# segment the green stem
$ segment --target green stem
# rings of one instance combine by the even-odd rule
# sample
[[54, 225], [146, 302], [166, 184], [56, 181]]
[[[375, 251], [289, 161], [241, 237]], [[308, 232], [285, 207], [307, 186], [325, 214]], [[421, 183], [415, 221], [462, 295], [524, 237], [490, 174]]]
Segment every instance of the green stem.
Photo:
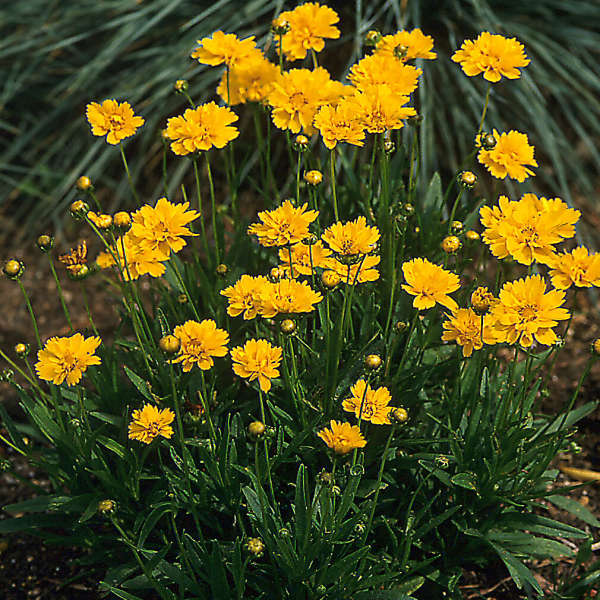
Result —
[[336, 221], [339, 221], [339, 218], [337, 202], [336, 186], [335, 175], [335, 151], [333, 148], [330, 152], [330, 173], [332, 194], [333, 198], [334, 216]]
[[87, 315], [90, 323], [95, 335], [98, 337], [101, 337], [94, 323], [89, 306], [86, 289], [85, 282], [82, 280], [81, 285], [82, 295]]
[[198, 207], [198, 211], [200, 215], [200, 219], [202, 236], [203, 242], [205, 249], [206, 254], [206, 258], [209, 264], [212, 262], [205, 228], [203, 208], [202, 205], [201, 186], [200, 182], [199, 171], [197, 162], [198, 160], [196, 155], [194, 155], [192, 160], [193, 164], [195, 179], [197, 193]]
[[208, 152], [205, 152], [206, 161], [210, 192], [211, 199], [212, 219], [213, 235], [215, 244], [216, 262], [217, 266], [220, 262], [219, 233], [217, 228], [216, 213], [216, 205], [215, 198], [214, 185], [211, 170], [209, 157]]
[[483, 126], [488, 107], [491, 89], [491, 82], [488, 82], [488, 83], [485, 100], [483, 109], [477, 133], [478, 135], [482, 130]]
[[[266, 439], [263, 440], [264, 448], [265, 458], [267, 470], [267, 477], [274, 507], [277, 508], [278, 507], [275, 496], [271, 473], [270, 459], [269, 457], [267, 441]], [[266, 419], [262, 389], [261, 389], [259, 385], [259, 399], [261, 415], [262, 424], [266, 424]]]
[[21, 279], [18, 277], [17, 281], [20, 288], [24, 297], [29, 314], [32, 322], [37, 343], [39, 348], [43, 347], [42, 346], [39, 331], [36, 318], [28, 295], [25, 288], [22, 283]]
[[48, 253], [47, 255], [51, 270], [52, 274], [56, 284], [59, 297], [63, 312], [65, 316], [70, 329], [73, 331], [73, 326], [71, 321], [69, 312], [66, 305], [62, 288], [57, 274], [55, 268], [54, 263], [50, 254]]
[[216, 433], [212, 419], [210, 411], [210, 400], [208, 396], [205, 379], [204, 371], [201, 369], [201, 384], [202, 390], [200, 394], [200, 398], [203, 406], [204, 412], [207, 422], [209, 426], [209, 431], [213, 446], [214, 451], [216, 451], [217, 445], [217, 438]]
[[129, 168], [124, 149], [122, 144], [119, 144], [119, 146], [123, 163], [127, 176], [130, 187], [135, 200], [139, 205], [139, 198], [137, 194]]

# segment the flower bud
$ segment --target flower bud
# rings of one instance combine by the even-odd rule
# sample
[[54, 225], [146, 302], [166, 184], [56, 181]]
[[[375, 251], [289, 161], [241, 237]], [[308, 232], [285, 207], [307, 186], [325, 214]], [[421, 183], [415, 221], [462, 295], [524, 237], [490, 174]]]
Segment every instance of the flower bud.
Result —
[[291, 533], [289, 529], [285, 527], [282, 527], [279, 531], [279, 536], [283, 538], [289, 538], [291, 537]]
[[333, 474], [324, 470], [319, 473], [318, 478], [319, 482], [324, 486], [328, 487], [334, 484], [335, 480]]
[[473, 172], [469, 171], [464, 171], [459, 174], [458, 179], [459, 183], [466, 188], [472, 188], [476, 184], [477, 180], [477, 176]]
[[466, 239], [470, 241], [477, 241], [480, 239], [480, 235], [477, 231], [473, 230], [468, 230], [465, 234]]
[[225, 277], [227, 275], [228, 271], [228, 267], [226, 264], [222, 263], [218, 265], [217, 266], [215, 270], [216, 274], [221, 277]]
[[87, 212], [87, 217], [99, 230], [108, 230], [112, 226], [113, 222], [113, 217], [108, 214], [97, 214], [92, 211]]
[[371, 30], [366, 33], [364, 40], [365, 45], [372, 47], [376, 46], [380, 41], [382, 37], [381, 33], [376, 30]]
[[488, 151], [493, 149], [496, 145], [497, 141], [494, 135], [491, 133], [481, 132], [476, 139], [476, 146]]
[[457, 234], [462, 232], [463, 228], [463, 224], [461, 221], [455, 220], [451, 222], [451, 229], [453, 233]]
[[12, 383], [14, 379], [14, 372], [9, 368], [5, 368], [0, 374], [0, 382], [3, 382]]
[[403, 211], [409, 216], [411, 216], [413, 215], [415, 210], [413, 205], [410, 203], [406, 203], [403, 207]]
[[248, 426], [248, 435], [252, 438], [256, 439], [261, 438], [265, 434], [266, 430], [266, 426], [260, 421], [252, 421]]
[[448, 468], [449, 464], [449, 459], [445, 456], [443, 455], [439, 455], [435, 457], [434, 461], [437, 467], [443, 469], [444, 469]]
[[302, 134], [296, 136], [293, 145], [294, 150], [299, 152], [303, 152], [307, 150], [309, 146], [310, 141], [308, 137]]
[[246, 544], [247, 550], [255, 557], [261, 557], [264, 553], [265, 548], [264, 544], [260, 538], [249, 538]]
[[310, 170], [304, 173], [304, 180], [309, 184], [313, 186], [319, 185], [323, 180], [323, 174], [318, 170]]
[[178, 295], [177, 300], [179, 304], [184, 304], [188, 303], [189, 300], [187, 295], [183, 293]]
[[176, 92], [181, 93], [187, 91], [187, 90], [189, 86], [188, 81], [184, 79], [180, 79], [176, 80], [173, 87]]
[[86, 191], [92, 188], [92, 184], [91, 179], [87, 176], [83, 175], [78, 178], [76, 182], [76, 186], [79, 190], [84, 191]]
[[365, 364], [366, 368], [373, 370], [377, 369], [382, 365], [382, 360], [380, 356], [376, 354], [371, 354], [365, 357]]
[[400, 60], [404, 60], [406, 58], [409, 49], [407, 45], [400, 44], [395, 47], [393, 52], [395, 57]]
[[130, 229], [131, 225], [131, 217], [128, 212], [123, 211], [115, 213], [113, 220], [114, 227], [120, 231], [118, 232], [124, 233]]
[[40, 251], [47, 253], [53, 248], [54, 244], [54, 237], [50, 235], [46, 234], [42, 234], [36, 239], [36, 244]]
[[302, 240], [303, 245], [315, 245], [319, 240], [319, 238], [314, 234], [310, 234], [310, 235]]
[[272, 34], [278, 36], [282, 36], [286, 34], [290, 29], [290, 23], [283, 17], [279, 16], [272, 20], [271, 25], [271, 30]]
[[321, 276], [321, 281], [324, 286], [329, 289], [333, 289], [334, 288], [341, 283], [341, 279], [339, 275], [335, 271], [331, 270], [325, 270]]
[[10, 259], [4, 264], [3, 270], [4, 274], [9, 278], [15, 280], [19, 279], [23, 274], [25, 269], [25, 265], [22, 261], [15, 259]]
[[403, 321], [398, 321], [395, 326], [396, 332], [401, 333], [405, 332], [408, 328], [409, 326], [407, 322]]
[[78, 219], [82, 219], [86, 216], [89, 211], [89, 207], [87, 203], [82, 200], [77, 200], [70, 204], [70, 212], [72, 217]]
[[175, 354], [180, 351], [181, 344], [180, 340], [175, 335], [169, 334], [162, 337], [159, 341], [159, 347], [164, 353], [169, 354]]
[[386, 140], [384, 143], [384, 152], [389, 155], [395, 152], [396, 148], [396, 144], [391, 140]]
[[471, 295], [471, 305], [475, 313], [480, 316], [487, 314], [495, 301], [493, 294], [489, 292], [487, 287], [477, 287]]
[[116, 508], [116, 502], [110, 499], [101, 500], [98, 504], [98, 512], [104, 515], [113, 514]]
[[441, 247], [445, 253], [449, 254], [453, 254], [459, 250], [462, 245], [460, 239], [455, 235], [445, 237], [441, 243]]
[[390, 410], [389, 415], [390, 422], [397, 424], [401, 424], [405, 423], [408, 419], [408, 413], [406, 409], [402, 407], [395, 407]]
[[363, 260], [363, 255], [359, 254], [347, 254], [338, 256], [338, 261], [342, 264], [346, 266], [351, 266], [357, 264]]
[[87, 278], [90, 274], [90, 270], [87, 264], [81, 264], [79, 265], [74, 265], [67, 269], [67, 273], [70, 279], [76, 281], [81, 281]]
[[281, 332], [287, 335], [289, 335], [293, 334], [296, 330], [296, 323], [291, 319], [285, 319], [280, 323], [280, 328]]
[[19, 357], [23, 358], [27, 356], [30, 352], [30, 348], [29, 344], [23, 343], [17, 343], [14, 348], [15, 354]]
[[270, 271], [269, 275], [269, 279], [274, 283], [275, 283], [281, 280], [285, 275], [285, 273], [281, 268], [277, 267], [273, 267]]
[[597, 338], [597, 339], [593, 341], [591, 347], [592, 353], [596, 354], [596, 355], [600, 356], [600, 338]]

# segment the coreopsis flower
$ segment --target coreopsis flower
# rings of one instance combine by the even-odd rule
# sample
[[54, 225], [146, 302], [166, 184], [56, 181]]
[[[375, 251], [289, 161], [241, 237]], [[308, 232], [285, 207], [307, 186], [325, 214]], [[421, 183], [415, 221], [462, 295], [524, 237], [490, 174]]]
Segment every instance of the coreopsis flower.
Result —
[[380, 262], [380, 257], [376, 255], [363, 255], [360, 260], [351, 264], [345, 264], [332, 257], [327, 264], [327, 267], [335, 272], [345, 284], [351, 285], [369, 282], [378, 280], [380, 275], [377, 266]]
[[151, 404], [147, 404], [141, 409], [133, 410], [132, 419], [128, 428], [128, 437], [133, 440], [137, 440], [146, 444], [150, 444], [156, 437], [161, 436], [167, 439], [171, 438], [173, 434], [173, 430], [170, 424], [172, 423], [175, 417], [174, 413], [168, 408], [160, 410], [155, 406]]
[[281, 266], [286, 274], [290, 273], [290, 251], [291, 249], [291, 263], [294, 276], [301, 275], [312, 275], [314, 268], [324, 268], [328, 266], [331, 255], [331, 251], [323, 245], [321, 241], [317, 241], [315, 244], [308, 244], [300, 243], [293, 245], [290, 249], [284, 248], [279, 249], [279, 260], [283, 263]]
[[82, 334], [77, 333], [67, 337], [51, 337], [37, 354], [38, 361], [35, 368], [39, 378], [60, 385], [66, 380], [68, 386], [77, 384], [81, 379], [83, 374], [89, 366], [101, 364], [101, 359], [93, 353], [101, 343], [101, 339], [95, 336], [84, 338]]
[[497, 302], [497, 298], [484, 286], [480, 286], [473, 291], [470, 299], [472, 308], [477, 315], [481, 316], [488, 313], [493, 305]]
[[493, 149], [487, 150], [483, 148], [479, 149], [478, 158], [479, 162], [484, 165], [493, 176], [499, 179], [510, 178], [522, 182], [530, 176], [536, 176], [529, 166], [537, 167], [538, 164], [534, 157], [534, 147], [530, 145], [526, 134], [516, 131], [505, 132], [500, 134], [494, 128], [493, 135], [496, 140], [496, 144]]
[[112, 216], [108, 214], [98, 214], [92, 211], [87, 212], [87, 217], [99, 230], [105, 230], [111, 227], [113, 220]]
[[572, 286], [579, 287], [600, 287], [600, 254], [594, 253], [589, 253], [587, 248], [580, 246], [571, 251], [553, 255], [548, 259], [547, 263], [551, 268], [550, 275], [553, 286], [559, 289], [567, 289]]
[[356, 113], [351, 104], [341, 101], [337, 106], [325, 105], [319, 109], [314, 118], [313, 125], [320, 133], [324, 143], [327, 148], [332, 149], [336, 147], [337, 143], [343, 142], [358, 146], [364, 145], [364, 140], [365, 134], [361, 121], [357, 119]]
[[[281, 49], [288, 60], [292, 61], [305, 58], [308, 50], [319, 52], [323, 50], [326, 39], [336, 39], [340, 37], [340, 30], [333, 25], [339, 22], [339, 16], [333, 9], [315, 2], [307, 2], [300, 5], [291, 11], [284, 11], [279, 16], [280, 21], [287, 21], [290, 29], [281, 37]], [[278, 47], [280, 42], [277, 35], [275, 40]]]
[[534, 275], [504, 284], [500, 292], [498, 302], [494, 304], [490, 312], [490, 324], [493, 328], [494, 335], [499, 343], [506, 342], [510, 344], [520, 343], [524, 347], [530, 347], [534, 340], [543, 345], [552, 345], [559, 339], [553, 329], [559, 321], [569, 319], [570, 315], [568, 311], [562, 307], [565, 301], [565, 292], [553, 289], [546, 293], [546, 283], [540, 275]]
[[458, 310], [458, 304], [448, 295], [459, 289], [460, 285], [459, 276], [423, 258], [416, 258], [403, 264], [402, 268], [406, 283], [401, 286], [406, 292], [414, 296], [413, 306], [419, 310], [431, 308], [437, 303], [453, 311]]
[[376, 424], [390, 424], [389, 413], [391, 408], [389, 404], [392, 398], [390, 392], [386, 387], [372, 388], [364, 379], [360, 379], [350, 389], [352, 396], [344, 401], [342, 405], [345, 411], [354, 413], [357, 419], [366, 421]]
[[234, 34], [227, 34], [222, 31], [215, 31], [211, 37], [206, 37], [196, 41], [200, 46], [194, 50], [190, 56], [195, 59], [200, 63], [212, 66], [217, 66], [223, 64], [229, 68], [234, 67], [242, 61], [260, 53], [255, 44], [255, 36], [241, 40]]
[[349, 98], [347, 102], [351, 105], [356, 114], [356, 118], [369, 133], [378, 133], [403, 128], [405, 119], [417, 114], [413, 107], [403, 106], [410, 101], [409, 96], [399, 96], [386, 84], [365, 85], [362, 90], [357, 90], [354, 96]]
[[498, 206], [484, 207], [480, 210], [481, 223], [485, 228], [482, 239], [490, 246], [491, 253], [498, 258], [504, 258], [509, 255], [519, 262], [528, 265], [535, 261], [546, 263], [554, 252], [554, 245], [575, 235], [574, 225], [580, 217], [580, 212], [570, 208], [565, 202], [558, 198], [553, 199], [539, 198], [533, 194], [525, 194], [519, 201], [510, 201], [506, 196], [500, 196]]
[[306, 281], [300, 282], [294, 279], [288, 279], [284, 278], [274, 283], [270, 283], [263, 288], [261, 292], [260, 307], [259, 314], [265, 317], [270, 318], [280, 314], [304, 313], [313, 311], [316, 304], [322, 300], [322, 296], [319, 292], [315, 292]]
[[286, 200], [282, 205], [273, 210], [260, 212], [258, 216], [262, 223], [254, 223], [248, 227], [248, 234], [258, 236], [259, 243], [264, 246], [283, 246], [300, 242], [309, 236], [309, 225], [318, 217], [318, 211], [307, 210], [308, 203], [296, 208], [290, 200]]
[[375, 250], [378, 241], [380, 237], [379, 229], [375, 226], [367, 226], [365, 216], [359, 216], [354, 221], [350, 221], [345, 223], [337, 222], [328, 227], [323, 234], [322, 238], [336, 254], [343, 255], [368, 254]]
[[403, 58], [404, 61], [419, 59], [433, 59], [437, 58], [437, 54], [432, 51], [434, 41], [432, 37], [424, 34], [421, 29], [416, 28], [411, 31], [405, 30], [399, 31], [395, 34], [383, 36], [376, 45], [376, 52], [380, 54], [384, 54], [395, 57], [395, 51], [397, 47], [402, 46], [406, 48]]
[[[97, 257], [96, 262], [99, 267], [103, 269], [116, 266], [125, 281], [134, 280], [146, 274], [156, 278], [161, 276], [165, 273], [164, 255], [155, 249], [149, 248], [142, 244], [139, 239], [128, 232], [116, 240], [116, 245], [112, 249], [112, 254], [109, 252], [103, 252]], [[118, 261], [118, 265], [116, 265], [114, 255]]]
[[488, 32], [482, 32], [476, 40], [465, 40], [459, 50], [452, 56], [452, 60], [460, 64], [465, 74], [469, 76], [476, 76], [482, 72], [485, 79], [491, 82], [499, 82], [503, 76], [509, 79], [515, 79], [520, 78], [521, 74], [520, 68], [526, 67], [530, 61], [525, 52], [524, 46], [514, 38], [506, 38], [500, 35], [495, 35]]
[[348, 77], [353, 86], [362, 91], [373, 85], [387, 85], [396, 96], [408, 96], [416, 89], [419, 77], [423, 71], [411, 65], [407, 65], [392, 56], [376, 53], [367, 56], [351, 67]]
[[195, 364], [202, 370], [208, 370], [214, 366], [213, 357], [222, 357], [227, 355], [228, 349], [229, 335], [225, 330], [217, 328], [214, 320], [207, 319], [200, 322], [189, 320], [182, 325], [175, 327], [173, 334], [181, 343], [179, 354], [172, 362], [182, 364], [183, 372], [189, 372]]
[[277, 80], [280, 75], [278, 66], [266, 59], [262, 53], [257, 53], [241, 61], [229, 71], [229, 98], [228, 94], [228, 80], [226, 71], [223, 75], [217, 88], [217, 92], [224, 101], [230, 106], [251, 102], [261, 102], [267, 98], [272, 88], [273, 83]]
[[278, 80], [273, 83], [273, 87], [268, 97], [268, 102], [272, 109], [272, 118], [274, 125], [280, 129], [288, 129], [293, 133], [298, 133], [302, 130], [309, 135], [314, 132], [313, 121], [316, 113], [320, 107], [329, 104], [335, 105], [343, 95], [349, 94], [346, 86], [336, 81], [332, 81], [327, 70], [321, 67], [312, 70], [304, 69], [293, 69], [283, 74]]
[[116, 100], [106, 99], [101, 104], [94, 102], [89, 103], [86, 108], [86, 113], [87, 119], [91, 126], [93, 135], [101, 137], [106, 136], [107, 143], [114, 145], [118, 144], [122, 140], [135, 134], [138, 128], [142, 126], [145, 122], [143, 118], [135, 115], [132, 108], [128, 102], [118, 103]]
[[194, 210], [189, 210], [189, 202], [174, 204], [163, 197], [158, 200], [155, 206], [145, 205], [132, 215], [132, 226], [129, 234], [135, 237], [142, 246], [155, 251], [157, 255], [161, 255], [163, 260], [167, 260], [172, 252], [177, 254], [186, 244], [185, 236], [197, 236], [186, 226], [198, 217], [199, 213]]
[[227, 107], [219, 106], [213, 102], [198, 106], [194, 109], [190, 108], [185, 111], [183, 115], [169, 118], [165, 132], [165, 137], [171, 140], [171, 150], [178, 155], [186, 155], [198, 151], [206, 151], [213, 147], [222, 148], [240, 135], [237, 128], [230, 125], [238, 120], [238, 116]]
[[87, 267], [87, 244], [84, 239], [76, 248], [72, 248], [69, 252], [58, 256], [58, 258], [61, 263], [65, 265], [65, 267], [70, 274], [76, 276], [80, 273], [83, 266]]
[[279, 373], [278, 368], [282, 359], [282, 348], [270, 344], [267, 340], [261, 339], [258, 340], [252, 339], [246, 342], [244, 346], [236, 347], [231, 349], [231, 356], [233, 363], [233, 371], [238, 375], [251, 381], [258, 379], [260, 388], [264, 392], [268, 392], [271, 388], [271, 379], [279, 377]]
[[234, 317], [238, 316], [242, 314], [244, 320], [249, 320], [253, 318], [257, 315], [261, 305], [260, 300], [263, 289], [270, 284], [269, 280], [263, 276], [254, 277], [249, 275], [242, 275], [238, 281], [233, 285], [226, 288], [219, 293], [229, 299], [227, 311], [228, 315]]
[[483, 319], [483, 337], [482, 334], [482, 317], [470, 308], [459, 308], [450, 315], [446, 315], [448, 319], [443, 324], [444, 332], [442, 336], [442, 341], [453, 341], [462, 347], [463, 356], [470, 357], [474, 349], [478, 350], [482, 348], [484, 343], [489, 344], [495, 343], [495, 340], [492, 329], [489, 325], [486, 318]]
[[360, 431], [360, 428], [347, 422], [343, 423], [331, 419], [329, 429], [325, 428], [318, 432], [317, 434], [334, 453], [340, 455], [344, 455], [357, 448], [363, 448], [367, 443]]

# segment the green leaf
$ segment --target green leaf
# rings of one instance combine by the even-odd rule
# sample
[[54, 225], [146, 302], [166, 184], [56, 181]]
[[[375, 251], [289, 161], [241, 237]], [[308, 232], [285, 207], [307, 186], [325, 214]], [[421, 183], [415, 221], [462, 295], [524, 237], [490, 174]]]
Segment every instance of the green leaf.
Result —
[[144, 600], [139, 597], [114, 587], [102, 580], [99, 585], [105, 589], [113, 593], [118, 598], [125, 600]]
[[295, 499], [295, 524], [296, 538], [300, 543], [302, 548], [310, 530], [310, 519], [307, 509], [310, 505], [308, 490], [308, 484], [305, 466], [301, 464], [298, 469], [296, 480]]
[[566, 496], [557, 495], [547, 496], [547, 500], [548, 500], [560, 508], [570, 513], [582, 521], [594, 527], [600, 527], [600, 522], [589, 509], [585, 507], [576, 500]]
[[124, 366], [124, 370], [127, 376], [133, 384], [143, 397], [152, 402], [154, 402], [154, 398], [150, 390], [148, 382], [147, 382], [126, 366]]
[[140, 530], [137, 546], [142, 548], [147, 538], [154, 528], [155, 526], [162, 517], [170, 512], [176, 513], [177, 511], [171, 502], [164, 502], [154, 507], [145, 520]]
[[465, 472], [463, 473], [458, 473], [451, 477], [450, 480], [453, 484], [472, 491], [477, 491], [477, 479], [475, 473]]
[[529, 569], [518, 559], [500, 545], [490, 541], [488, 543], [492, 546], [506, 566], [512, 578], [519, 589], [525, 588], [527, 591], [530, 587], [541, 597], [544, 595], [537, 581]]

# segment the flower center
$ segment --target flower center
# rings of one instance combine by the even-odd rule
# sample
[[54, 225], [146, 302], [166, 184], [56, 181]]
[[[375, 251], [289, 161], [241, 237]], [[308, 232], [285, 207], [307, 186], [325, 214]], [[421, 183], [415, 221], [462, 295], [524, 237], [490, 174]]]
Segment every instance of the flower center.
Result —
[[118, 129], [124, 126], [124, 118], [119, 115], [112, 115], [108, 117], [108, 119], [112, 129]]

